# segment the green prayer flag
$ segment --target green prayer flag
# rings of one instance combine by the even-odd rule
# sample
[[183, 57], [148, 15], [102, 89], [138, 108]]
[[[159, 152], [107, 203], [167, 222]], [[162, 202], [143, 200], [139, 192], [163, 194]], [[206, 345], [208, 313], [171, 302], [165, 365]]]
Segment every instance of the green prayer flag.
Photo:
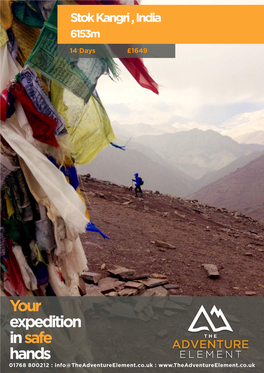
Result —
[[113, 67], [115, 64], [112, 59], [95, 58], [77, 59], [62, 58], [58, 57], [57, 46], [57, 10], [58, 0], [54, 6], [47, 22], [44, 23], [44, 27], [34, 48], [26, 63], [48, 78], [56, 82], [76, 95], [81, 98], [87, 103], [96, 86], [98, 78], [103, 74], [108, 72], [109, 67], [113, 72]]
[[13, 15], [26, 25], [39, 28], [42, 28], [44, 24], [44, 19], [36, 1], [24, 1], [19, 0], [12, 3], [12, 9]]

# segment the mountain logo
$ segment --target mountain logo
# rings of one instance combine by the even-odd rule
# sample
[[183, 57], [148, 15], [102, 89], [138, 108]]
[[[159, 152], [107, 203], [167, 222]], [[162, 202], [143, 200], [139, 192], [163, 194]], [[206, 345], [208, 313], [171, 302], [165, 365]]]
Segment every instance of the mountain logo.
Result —
[[217, 328], [214, 325], [203, 305], [202, 305], [199, 310], [191, 324], [188, 330], [190, 332], [198, 332], [203, 330], [208, 331], [209, 331], [209, 327], [207, 326], [203, 326], [195, 328], [195, 326], [201, 315], [203, 314], [211, 328], [212, 332], [219, 332], [225, 330], [232, 332], [233, 332], [233, 330], [227, 320], [221, 309], [218, 310], [214, 305], [210, 312], [211, 315], [215, 314], [218, 318], [221, 317], [223, 321], [224, 325], [224, 326]]

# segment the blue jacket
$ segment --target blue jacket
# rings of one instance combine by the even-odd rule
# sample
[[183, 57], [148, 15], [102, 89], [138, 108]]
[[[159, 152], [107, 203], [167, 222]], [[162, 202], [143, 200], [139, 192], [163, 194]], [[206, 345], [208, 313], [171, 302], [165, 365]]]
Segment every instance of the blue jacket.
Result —
[[137, 175], [139, 174], [135, 174], [135, 177], [137, 178], [133, 179], [133, 182], [135, 182], [137, 187], [140, 186], [140, 180], [141, 178]]

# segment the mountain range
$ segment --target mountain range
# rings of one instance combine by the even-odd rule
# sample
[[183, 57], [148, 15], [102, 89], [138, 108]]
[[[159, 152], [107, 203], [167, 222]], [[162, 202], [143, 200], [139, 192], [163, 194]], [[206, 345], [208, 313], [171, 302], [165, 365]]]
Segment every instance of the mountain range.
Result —
[[190, 198], [199, 200], [201, 202], [211, 205], [225, 208], [241, 212], [256, 219], [264, 220], [264, 155], [261, 156], [219, 180], [206, 186], [188, 197]]
[[[217, 206], [235, 209], [256, 216], [260, 218], [264, 213], [258, 203], [262, 202], [259, 196], [254, 204], [251, 198], [248, 205], [239, 199], [239, 195], [244, 195], [244, 187], [247, 183], [245, 179], [251, 175], [247, 168], [243, 175], [243, 179], [236, 186], [236, 193], [227, 183], [230, 177], [233, 183], [233, 178], [239, 171], [255, 162], [260, 167], [259, 159], [264, 156], [264, 146], [259, 144], [240, 144], [232, 139], [211, 130], [206, 131], [196, 130], [152, 136], [141, 136], [136, 138], [119, 140], [120, 145], [126, 145], [126, 150], [122, 151], [111, 146], [100, 152], [92, 162], [84, 166], [80, 166], [80, 174], [90, 173], [92, 177], [127, 186], [132, 185], [132, 180], [134, 173], [138, 172], [145, 182], [143, 188], [179, 197], [192, 198]], [[257, 184], [255, 194], [262, 193], [262, 188]], [[257, 177], [251, 178], [251, 182], [257, 183]], [[224, 190], [222, 184], [227, 186]], [[219, 191], [217, 185], [221, 185]], [[230, 199], [228, 193], [230, 189]]]
[[247, 112], [236, 115], [233, 116], [221, 124], [215, 124], [203, 122], [199, 122], [177, 115], [173, 115], [161, 123], [157, 123], [154, 125], [144, 123], [130, 124], [121, 124], [116, 121], [112, 123], [115, 132], [118, 136], [125, 137], [136, 137], [148, 135], [160, 135], [166, 133], [174, 133], [192, 130], [196, 128], [205, 131], [209, 129], [219, 133], [224, 136], [228, 136], [239, 143], [256, 144], [260, 144], [264, 145], [264, 109], [252, 112]]
[[154, 151], [167, 163], [173, 168], [175, 167], [186, 173], [194, 179], [199, 179], [205, 175], [222, 168], [241, 157], [250, 154], [253, 150], [243, 146], [227, 136], [223, 136], [215, 131], [209, 130], [205, 131], [194, 129], [192, 130], [169, 134], [167, 133], [155, 136], [143, 136], [133, 139], [140, 144], [146, 146]]
[[242, 156], [221, 169], [207, 174], [200, 179], [196, 181], [196, 188], [198, 189], [210, 184], [226, 176], [240, 168], [244, 167], [247, 164], [261, 156], [264, 152], [257, 151], [252, 153], [248, 155]]
[[256, 131], [241, 135], [236, 138], [236, 139], [239, 143], [250, 144], [263, 144], [264, 146], [264, 131], [262, 130], [258, 130], [260, 131]]
[[177, 169], [171, 170], [166, 164], [162, 164], [162, 160], [157, 154], [153, 154], [145, 155], [144, 153], [134, 149], [128, 149], [124, 151], [109, 146], [98, 154], [96, 158], [90, 163], [84, 166], [80, 166], [80, 173], [85, 174], [89, 173], [95, 178], [108, 181], [127, 186], [132, 185], [132, 179], [137, 171], [144, 181], [144, 188], [169, 194], [182, 196], [186, 196], [193, 192], [192, 183], [193, 183], [193, 179], [183, 172]]

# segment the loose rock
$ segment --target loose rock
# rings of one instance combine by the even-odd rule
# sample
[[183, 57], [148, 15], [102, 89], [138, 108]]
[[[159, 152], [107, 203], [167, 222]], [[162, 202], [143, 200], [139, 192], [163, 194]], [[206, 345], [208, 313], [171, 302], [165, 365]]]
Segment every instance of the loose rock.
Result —
[[161, 297], [166, 296], [168, 295], [168, 291], [162, 286], [158, 286], [158, 287], [153, 288], [155, 292], [155, 296], [160, 296], [158, 297], [163, 296]]
[[141, 296], [145, 296], [150, 297], [155, 295], [155, 291], [153, 287], [152, 289], [148, 289], [144, 291], [139, 295]]
[[119, 296], [133, 296], [137, 295], [139, 291], [138, 289], [126, 288], [124, 289], [120, 291], [119, 291], [118, 295], [119, 293]]
[[98, 286], [86, 284], [86, 292], [85, 296], [89, 296], [94, 297], [103, 296], [102, 292], [101, 294], [99, 287], [98, 289]]
[[176, 247], [170, 244], [163, 241], [157, 240], [155, 240], [155, 244], [158, 248], [159, 247], [170, 249], [176, 249]]
[[168, 331], [165, 329], [162, 330], [156, 333], [157, 336], [162, 338], [167, 336], [168, 335]]
[[114, 291], [119, 291], [123, 289], [125, 284], [124, 283], [124, 282], [119, 281], [116, 279], [108, 277], [104, 278], [99, 281], [99, 287], [101, 292], [104, 293], [108, 293]]
[[168, 280], [164, 279], [160, 279], [146, 278], [148, 279], [138, 280], [140, 282], [149, 288], [151, 288], [168, 283]]
[[167, 279], [167, 276], [163, 274], [160, 274], [154, 273], [150, 275], [150, 278], [161, 279]]
[[174, 315], [177, 313], [169, 310], [165, 310], [164, 313], [164, 315], [169, 316], [169, 317]]
[[102, 276], [102, 275], [97, 273], [91, 272], [84, 272], [81, 276], [82, 279], [87, 282], [92, 282], [96, 284], [98, 283]]
[[133, 276], [135, 272], [134, 270], [119, 266], [115, 266], [117, 267], [113, 269], [109, 269], [108, 272], [109, 272], [115, 276], [119, 276], [120, 277], [124, 280], [129, 279]]
[[173, 289], [179, 289], [180, 286], [176, 284], [168, 284], [164, 285], [164, 288], [168, 290]]
[[113, 296], [115, 296], [113, 297], [118, 296], [118, 292], [112, 291], [112, 292], [105, 294], [105, 296], [109, 296], [109, 297]]
[[142, 283], [130, 281], [129, 281], [125, 283], [125, 287], [128, 288], [133, 288], [139, 290], [141, 290], [145, 288], [145, 287]]
[[79, 278], [79, 289], [81, 296], [85, 295], [86, 293], [86, 285], [83, 279], [81, 278]]
[[175, 210], [174, 213], [176, 215], [184, 219], [186, 218], [186, 215], [181, 214]]
[[207, 272], [208, 273], [208, 277], [213, 278], [217, 278], [219, 277], [219, 273], [216, 265], [212, 264], [202, 264], [202, 265]]
[[122, 202], [124, 203], [122, 204], [126, 206], [131, 204], [133, 202], [131, 201]]

